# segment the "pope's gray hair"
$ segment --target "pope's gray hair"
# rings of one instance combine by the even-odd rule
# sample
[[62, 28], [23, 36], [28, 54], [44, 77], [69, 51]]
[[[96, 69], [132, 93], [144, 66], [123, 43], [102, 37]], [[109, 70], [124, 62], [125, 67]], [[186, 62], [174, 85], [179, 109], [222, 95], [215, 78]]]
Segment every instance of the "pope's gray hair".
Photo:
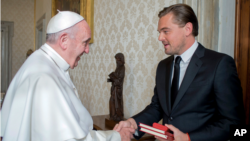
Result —
[[75, 25], [71, 27], [55, 33], [47, 34], [46, 35], [46, 42], [51, 43], [49, 44], [53, 44], [56, 43], [56, 42], [62, 34], [67, 33], [71, 39], [75, 38], [75, 35], [77, 30], [77, 26]]

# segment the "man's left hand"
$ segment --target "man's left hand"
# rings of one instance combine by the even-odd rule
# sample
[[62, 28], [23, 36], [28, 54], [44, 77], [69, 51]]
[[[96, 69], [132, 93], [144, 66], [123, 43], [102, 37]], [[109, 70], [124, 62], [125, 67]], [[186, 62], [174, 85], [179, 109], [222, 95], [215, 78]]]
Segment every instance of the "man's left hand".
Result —
[[[189, 141], [189, 138], [187, 134], [185, 133], [184, 133], [177, 128], [172, 125], [166, 124], [164, 125], [166, 126], [171, 130], [173, 131], [174, 137], [174, 141]], [[165, 140], [161, 138], [157, 137], [154, 138], [156, 138], [160, 141], [168, 141], [170, 140]]]

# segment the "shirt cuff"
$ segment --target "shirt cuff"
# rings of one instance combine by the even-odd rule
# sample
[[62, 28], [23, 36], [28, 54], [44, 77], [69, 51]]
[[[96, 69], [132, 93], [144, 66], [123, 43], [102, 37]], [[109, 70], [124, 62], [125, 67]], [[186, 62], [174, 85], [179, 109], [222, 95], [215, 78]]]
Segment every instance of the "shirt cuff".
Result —
[[190, 137], [188, 133], [185, 133], [188, 135], [188, 139], [190, 140], [187, 141], [191, 141]]
[[139, 136], [138, 129], [136, 129], [134, 134], [135, 136]]

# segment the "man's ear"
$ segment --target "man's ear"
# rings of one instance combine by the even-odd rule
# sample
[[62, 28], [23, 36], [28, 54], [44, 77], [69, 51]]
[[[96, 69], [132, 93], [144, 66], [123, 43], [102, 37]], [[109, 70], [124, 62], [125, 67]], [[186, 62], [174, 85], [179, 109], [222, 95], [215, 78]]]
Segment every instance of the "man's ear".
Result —
[[61, 34], [61, 36], [59, 37], [59, 41], [60, 47], [64, 50], [68, 49], [67, 48], [67, 46], [69, 39], [69, 37], [67, 33], [65, 33]]
[[187, 22], [185, 26], [186, 36], [190, 36], [188, 35], [192, 34], [193, 28], [193, 24], [190, 22], [188, 22], [188, 24]]

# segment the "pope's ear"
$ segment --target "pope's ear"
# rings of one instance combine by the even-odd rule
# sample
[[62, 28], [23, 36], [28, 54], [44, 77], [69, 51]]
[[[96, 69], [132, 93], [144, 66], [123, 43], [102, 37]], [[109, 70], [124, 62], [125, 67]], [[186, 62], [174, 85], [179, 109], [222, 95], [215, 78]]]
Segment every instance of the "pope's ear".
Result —
[[63, 33], [63, 35], [62, 33], [60, 37], [59, 35], [59, 42], [62, 49], [64, 50], [68, 47], [67, 46], [69, 39], [69, 37], [67, 33]]

